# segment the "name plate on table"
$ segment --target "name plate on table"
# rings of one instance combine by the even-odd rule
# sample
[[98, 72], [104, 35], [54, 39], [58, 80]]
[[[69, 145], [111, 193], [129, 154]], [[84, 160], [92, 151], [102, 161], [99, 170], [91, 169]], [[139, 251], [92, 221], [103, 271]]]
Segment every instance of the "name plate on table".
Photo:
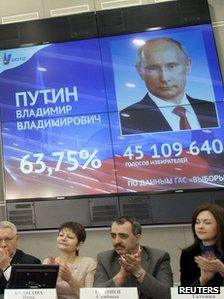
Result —
[[113, 287], [115, 288], [81, 288], [80, 291], [80, 299], [128, 299], [138, 299], [138, 294], [137, 289], [136, 287], [132, 287], [124, 288], [126, 287], [119, 288]]
[[57, 296], [56, 289], [5, 289], [4, 295], [4, 299], [57, 299]]
[[171, 299], [211, 299], [209, 298], [216, 299], [223, 299], [224, 297], [224, 287], [213, 287], [199, 286], [183, 287], [179, 286], [177, 287], [172, 287], [171, 290]]

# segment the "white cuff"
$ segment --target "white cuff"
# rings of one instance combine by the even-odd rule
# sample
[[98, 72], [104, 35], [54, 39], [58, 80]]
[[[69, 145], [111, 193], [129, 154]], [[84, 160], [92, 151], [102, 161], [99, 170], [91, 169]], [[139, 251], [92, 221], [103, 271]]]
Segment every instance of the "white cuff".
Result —
[[3, 272], [4, 276], [7, 281], [9, 280], [11, 273], [11, 266], [10, 266], [4, 271]]

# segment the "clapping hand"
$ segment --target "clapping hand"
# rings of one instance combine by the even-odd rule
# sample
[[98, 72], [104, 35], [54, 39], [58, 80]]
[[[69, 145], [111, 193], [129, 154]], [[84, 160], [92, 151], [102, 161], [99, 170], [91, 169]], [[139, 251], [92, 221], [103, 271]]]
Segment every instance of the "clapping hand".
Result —
[[197, 256], [196, 258], [195, 256], [195, 261], [200, 268], [201, 269], [208, 271], [214, 272], [220, 272], [224, 271], [224, 264], [219, 259], [215, 258], [211, 259], [203, 256]]
[[126, 254], [121, 257], [121, 264], [128, 273], [131, 273], [139, 271], [141, 268], [141, 250], [139, 249], [137, 253], [133, 254]]
[[51, 256], [49, 257], [48, 258], [48, 263], [51, 265], [57, 265], [58, 263], [56, 261], [56, 257], [52, 256]]
[[0, 248], [0, 267], [3, 271], [10, 266], [10, 262], [9, 251], [8, 253], [7, 249]]
[[224, 264], [218, 259], [213, 255], [208, 253], [206, 256], [197, 256], [195, 257], [195, 261], [200, 269], [201, 271], [201, 275], [200, 280], [202, 284], [206, 284], [209, 280], [213, 278], [216, 272], [220, 273], [223, 277], [224, 275]]
[[60, 263], [59, 268], [59, 276], [65, 281], [69, 283], [69, 281], [71, 281], [73, 277], [71, 271], [66, 263]]

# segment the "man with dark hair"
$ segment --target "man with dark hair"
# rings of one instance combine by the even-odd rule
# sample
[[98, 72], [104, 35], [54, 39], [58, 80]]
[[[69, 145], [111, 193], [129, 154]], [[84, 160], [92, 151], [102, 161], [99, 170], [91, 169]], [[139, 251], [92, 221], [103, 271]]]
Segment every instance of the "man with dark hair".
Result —
[[205, 128], [218, 127], [218, 122], [215, 104], [207, 100], [195, 99], [188, 95], [185, 90], [187, 79], [191, 66], [191, 61], [181, 44], [176, 40], [169, 38], [155, 38], [145, 42], [138, 50], [137, 57], [136, 68], [141, 78], [144, 82], [148, 91], [144, 98], [120, 111], [121, 130], [123, 135], [146, 133], [151, 132], [174, 131]]
[[123, 217], [116, 218], [113, 222], [112, 224], [115, 223], [119, 225], [122, 225], [126, 223], [127, 222], [129, 222], [131, 225], [132, 233], [135, 235], [140, 235], [142, 234], [142, 230], [141, 225], [135, 218], [125, 217], [121, 216]]
[[0, 293], [4, 293], [4, 290], [10, 277], [11, 271], [11, 264], [40, 264], [41, 262], [39, 259], [31, 255], [25, 253], [21, 250], [18, 249], [18, 241], [19, 239], [16, 226], [12, 223], [8, 221], [1, 221], [0, 224]]
[[126, 217], [122, 217], [114, 220], [112, 223], [110, 232], [114, 249], [98, 254], [97, 260], [98, 262], [97, 269], [95, 274], [94, 285], [96, 287], [138, 287], [139, 299], [165, 299], [170, 298], [170, 288], [173, 284], [172, 275], [170, 264], [170, 257], [166, 252], [153, 248], [140, 245], [141, 235], [141, 226], [139, 222], [134, 219]]

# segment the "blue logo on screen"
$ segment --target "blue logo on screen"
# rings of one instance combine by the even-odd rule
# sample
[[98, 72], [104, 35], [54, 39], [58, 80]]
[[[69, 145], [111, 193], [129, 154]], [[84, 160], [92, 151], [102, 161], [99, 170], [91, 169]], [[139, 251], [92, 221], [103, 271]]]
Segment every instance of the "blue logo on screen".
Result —
[[25, 60], [26, 62], [26, 57], [22, 56], [14, 57], [12, 57], [12, 53], [6, 53], [5, 51], [3, 58], [3, 63], [4, 65], [8, 65], [12, 63], [14, 63], [19, 64], [24, 62]]
[[5, 51], [4, 55], [3, 60], [4, 65], [8, 65], [11, 59], [12, 55], [11, 53], [7, 54]]

